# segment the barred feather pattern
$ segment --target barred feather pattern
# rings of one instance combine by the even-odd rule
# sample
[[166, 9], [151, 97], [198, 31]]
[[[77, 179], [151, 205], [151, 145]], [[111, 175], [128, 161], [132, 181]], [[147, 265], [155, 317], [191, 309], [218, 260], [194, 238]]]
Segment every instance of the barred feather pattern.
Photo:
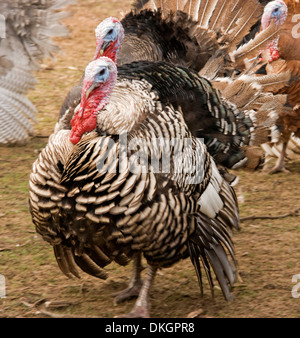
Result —
[[153, 10], [161, 9], [164, 18], [166, 18], [170, 13], [182, 12], [188, 15], [190, 19], [197, 22], [200, 27], [214, 31], [219, 36], [219, 43], [224, 44], [230, 44], [232, 49], [236, 47], [249, 32], [251, 28], [257, 21], [263, 13], [263, 6], [256, 0], [247, 1], [241, 0], [195, 0], [154, 0], [152, 1], [136, 1], [132, 6], [137, 10], [142, 10], [147, 8]]
[[[212, 96], [212, 101], [217, 97], [217, 105], [224, 102], [225, 109], [220, 108], [221, 114], [210, 113], [200, 130], [206, 129], [206, 133], [198, 131], [196, 135], [204, 138], [209, 150], [217, 162], [230, 168], [245, 165], [246, 161], [243, 146], [249, 146], [249, 139], [254, 144], [261, 142], [268, 142], [271, 136], [270, 125], [279, 114], [281, 107], [277, 104], [278, 100], [274, 97], [275, 103], [270, 111], [263, 111], [266, 101], [273, 101], [273, 95], [263, 95], [261, 91], [274, 89], [274, 82], [288, 82], [287, 77], [283, 80], [278, 78], [266, 79], [264, 84], [258, 84], [258, 80], [253, 77], [247, 77], [247, 83], [242, 83], [246, 77], [233, 75], [235, 81], [229, 80], [226, 74], [234, 72], [237, 65], [243, 67], [243, 61], [253, 55], [254, 51], [262, 49], [274, 36], [274, 27], [240, 48], [236, 50], [236, 47], [262, 12], [262, 8], [257, 1], [251, 2], [252, 8], [244, 1], [219, 1], [182, 1], [157, 1], [155, 7], [153, 1], [140, 1], [136, 3], [136, 11], [128, 13], [121, 21], [125, 31], [125, 38], [117, 60], [118, 67], [132, 62], [146, 60], [158, 62], [165, 61], [195, 70], [203, 77], [212, 80], [213, 85], [221, 92]], [[60, 117], [69, 106], [74, 109], [73, 102], [80, 102], [80, 88], [74, 87], [66, 99], [61, 110]], [[188, 109], [184, 109], [184, 114], [189, 127], [195, 132], [195, 124], [199, 126], [199, 115], [192, 117], [192, 113], [195, 109], [190, 110], [189, 116], [185, 115]], [[226, 93], [223, 93], [223, 87], [215, 84], [221, 81], [224, 76], [228, 79]], [[259, 155], [256, 159], [258, 166], [263, 157]], [[255, 102], [255, 108], [249, 106], [249, 102]], [[259, 126], [256, 122], [263, 120], [263, 124]], [[221, 10], [225, 10], [228, 15], [224, 16]], [[208, 111], [212, 102], [208, 100]], [[238, 85], [244, 89], [235, 89]], [[189, 121], [193, 117], [193, 124]], [[244, 106], [239, 103], [244, 102]]]
[[36, 122], [36, 109], [26, 96], [28, 91], [34, 89], [36, 82], [33, 71], [38, 69], [40, 61], [58, 51], [58, 47], [52, 43], [51, 38], [55, 36], [65, 36], [68, 32], [65, 26], [59, 22], [69, 14], [65, 11], [58, 11], [73, 2], [69, 0], [25, 0], [10, 0], [8, 1], [1, 1], [0, 8], [0, 13], [5, 17], [5, 36], [0, 41], [1, 54], [0, 59], [0, 119], [1, 123], [0, 138], [0, 144], [8, 145], [13, 144], [21, 144], [25, 143], [33, 132], [33, 127]]
[[[98, 124], [101, 124], [101, 133], [96, 131], [84, 135], [79, 143], [74, 146], [69, 141], [70, 131], [61, 129], [50, 137], [47, 147], [43, 150], [34, 164], [30, 178], [30, 208], [37, 231], [52, 245], [60, 268], [68, 276], [79, 276], [78, 267], [87, 273], [102, 279], [107, 277], [104, 267], [112, 261], [125, 265], [136, 252], [142, 252], [151, 266], [167, 267], [182, 259], [190, 257], [198, 275], [200, 285], [202, 285], [201, 270], [202, 264], [213, 289], [212, 269], [216, 276], [226, 299], [231, 299], [230, 290], [236, 276], [236, 264], [230, 229], [239, 228], [239, 219], [236, 197], [232, 188], [221, 175], [203, 143], [192, 136], [185, 122], [180, 108], [160, 100], [160, 92], [152, 86], [150, 80], [127, 79], [121, 75], [111, 96], [110, 101], [98, 115]], [[161, 164], [163, 154], [171, 154], [169, 170], [156, 170], [152, 160], [154, 155]], [[116, 112], [121, 111], [124, 120], [133, 115], [136, 123], [125, 123], [126, 127], [118, 122], [120, 118]], [[142, 165], [138, 166], [134, 155], [139, 148], [146, 156]], [[159, 150], [153, 144], [153, 139], [164, 139]], [[121, 92], [126, 99], [135, 93], [130, 104], [120, 100]], [[124, 152], [121, 140], [123, 135], [130, 146]], [[182, 151], [183, 139], [190, 139], [191, 143]], [[186, 171], [189, 167], [194, 169], [192, 178]], [[140, 106], [136, 105], [138, 95], [141, 95]], [[180, 171], [175, 169], [183, 165], [186, 170]], [[106, 123], [108, 115], [114, 123]], [[104, 132], [116, 136], [100, 136]], [[180, 159], [175, 155], [179, 152], [183, 155]], [[149, 170], [142, 170], [146, 166]], [[175, 138], [178, 142], [172, 143]]]

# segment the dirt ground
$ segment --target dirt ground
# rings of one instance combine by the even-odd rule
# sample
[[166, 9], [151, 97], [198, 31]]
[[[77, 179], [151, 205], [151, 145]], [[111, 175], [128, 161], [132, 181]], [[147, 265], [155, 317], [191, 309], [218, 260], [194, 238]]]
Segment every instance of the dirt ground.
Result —
[[[125, 287], [130, 275], [130, 265], [124, 268], [113, 264], [107, 267], [109, 278], [105, 281], [98, 280], [82, 273], [80, 279], [67, 279], [60, 271], [56, 263], [51, 247], [36, 234], [28, 209], [28, 179], [32, 165], [40, 150], [46, 145], [48, 136], [52, 133], [61, 103], [70, 88], [80, 77], [88, 61], [93, 57], [95, 45], [94, 36], [94, 29], [100, 21], [109, 16], [121, 17], [121, 10], [127, 12], [131, 0], [115, 1], [78, 0], [77, 4], [70, 6], [72, 13], [65, 21], [70, 29], [70, 35], [66, 38], [56, 39], [62, 51], [54, 60], [45, 60], [42, 70], [37, 73], [38, 83], [36, 90], [30, 93], [30, 98], [39, 110], [35, 134], [27, 145], [23, 147], [0, 148], [0, 272], [6, 279], [6, 298], [0, 298], [0, 317], [47, 317], [51, 316], [76, 317], [112, 317], [124, 313], [132, 308], [134, 300], [118, 305], [113, 304], [113, 293]], [[251, 220], [243, 222], [241, 231], [233, 235], [239, 267], [240, 277], [233, 290], [234, 300], [229, 303], [224, 301], [220, 289], [216, 288], [215, 298], [213, 300], [207, 286], [201, 299], [195, 273], [189, 259], [169, 268], [158, 272], [151, 298], [151, 316], [158, 318], [185, 318], [192, 312], [197, 311], [199, 317], [300, 317], [300, 298], [292, 298], [293, 276], [300, 273], [300, 232], [299, 217], [292, 216], [280, 219]], [[267, 215], [276, 216], [289, 213], [300, 206], [299, 192], [300, 182], [300, 157], [289, 162], [290, 173], [271, 176], [260, 172], [251, 173], [239, 170], [240, 181], [236, 188], [240, 203], [241, 217], [256, 215]]]

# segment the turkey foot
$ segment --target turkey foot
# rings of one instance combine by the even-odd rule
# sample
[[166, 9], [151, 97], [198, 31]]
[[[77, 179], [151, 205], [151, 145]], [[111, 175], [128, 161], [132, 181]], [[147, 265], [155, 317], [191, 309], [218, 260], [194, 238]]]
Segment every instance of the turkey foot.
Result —
[[149, 311], [149, 298], [150, 290], [154, 280], [157, 268], [155, 267], [149, 266], [148, 269], [146, 278], [144, 283], [143, 284], [133, 310], [127, 314], [119, 316], [118, 318], [150, 318]]
[[283, 173], [287, 173], [291, 172], [285, 167], [285, 161], [286, 153], [288, 142], [283, 142], [283, 145], [281, 153], [279, 158], [276, 164], [269, 172], [269, 174], [273, 174], [283, 172]]
[[127, 288], [119, 292], [113, 294], [114, 298], [114, 304], [118, 304], [124, 301], [134, 298], [138, 297], [139, 294], [143, 284], [142, 280], [138, 280], [131, 284]]
[[114, 304], [118, 304], [124, 301], [128, 300], [132, 298], [138, 297], [143, 284], [143, 283], [141, 279], [141, 272], [144, 268], [142, 267], [141, 260], [141, 255], [142, 254], [138, 253], [134, 255], [133, 259], [133, 263], [132, 274], [130, 279], [129, 286], [125, 289], [119, 292], [113, 294], [114, 297], [115, 295]]
[[276, 165], [268, 172], [269, 174], [282, 173], [290, 173], [290, 171], [286, 168], [284, 164], [282, 165]]

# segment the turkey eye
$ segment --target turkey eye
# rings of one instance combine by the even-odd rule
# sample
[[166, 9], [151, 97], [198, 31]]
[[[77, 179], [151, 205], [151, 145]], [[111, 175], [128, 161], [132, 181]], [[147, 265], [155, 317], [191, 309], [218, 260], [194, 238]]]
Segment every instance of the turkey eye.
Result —
[[277, 8], [273, 11], [275, 12], [278, 12], [279, 8]]
[[113, 29], [110, 29], [107, 34], [107, 35], [111, 35], [113, 33]]
[[102, 69], [99, 73], [99, 75], [104, 75], [105, 71], [105, 69]]

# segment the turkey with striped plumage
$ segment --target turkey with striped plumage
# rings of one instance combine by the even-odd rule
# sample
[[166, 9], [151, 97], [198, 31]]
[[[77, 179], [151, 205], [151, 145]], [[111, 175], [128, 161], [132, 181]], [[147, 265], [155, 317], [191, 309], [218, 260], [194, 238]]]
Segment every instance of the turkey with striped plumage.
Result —
[[[230, 299], [230, 287], [234, 281], [235, 269], [234, 253], [229, 228], [238, 227], [237, 203], [232, 189], [220, 174], [205, 147], [193, 137], [210, 136], [211, 145], [206, 141], [209, 150], [225, 156], [218, 160], [229, 167], [242, 164], [245, 156], [240, 157], [241, 147], [249, 142], [261, 142], [267, 138], [274, 118], [286, 98], [262, 93], [260, 85], [247, 75], [234, 79], [217, 80], [214, 75], [223, 69], [228, 53], [223, 51], [211, 58], [204, 69], [207, 78], [211, 67], [212, 82], [183, 67], [176, 67], [160, 61], [130, 63], [119, 68], [119, 78], [109, 99], [110, 86], [106, 87], [97, 93], [100, 103], [91, 99], [92, 89], [105, 74], [87, 73], [87, 87], [82, 90], [80, 108], [71, 98], [46, 147], [34, 165], [30, 181], [30, 201], [32, 216], [38, 232], [53, 245], [58, 264], [66, 275], [78, 275], [77, 266], [88, 273], [101, 278], [107, 277], [102, 268], [113, 260], [122, 265], [127, 263], [129, 258], [134, 257], [133, 275], [128, 289], [117, 297], [119, 301], [139, 292], [137, 306], [131, 315], [148, 315], [147, 304], [148, 290], [153, 278], [153, 270], [171, 264], [190, 255], [201, 285], [200, 258], [212, 287], [213, 283], [209, 266], [213, 268], [226, 299]], [[188, 148], [177, 166], [187, 165], [189, 159], [200, 164], [195, 173], [203, 176], [199, 185], [187, 184], [188, 175], [178, 174], [171, 164], [166, 173], [160, 170], [161, 151], [155, 151], [157, 145], [150, 140], [163, 137], [168, 140], [188, 138], [192, 140], [192, 150]], [[157, 154], [156, 166], [148, 176], [138, 172], [132, 176], [129, 164], [124, 167], [130, 172], [107, 172], [108, 168], [117, 169], [120, 164], [114, 155], [119, 154], [121, 142], [113, 143], [130, 129], [128, 144], [143, 149], [144, 163], [149, 164], [149, 156]], [[141, 252], [150, 264], [150, 273], [141, 290], [140, 269]], [[176, 154], [175, 149], [182, 149], [182, 143], [171, 143], [171, 150], [166, 143], [160, 144], [167, 153]], [[103, 40], [104, 48], [100, 55], [111, 49], [113, 45]], [[222, 89], [223, 97], [213, 88], [212, 84]], [[131, 148], [127, 154], [130, 158], [138, 148]], [[232, 258], [233, 267], [229, 262], [225, 250]], [[239, 56], [245, 50], [236, 50], [235, 57]], [[136, 139], [146, 141], [141, 143], [133, 144]], [[197, 218], [190, 222], [186, 215]], [[82, 86], [76, 86], [77, 96]], [[206, 181], [204, 190], [199, 186]], [[109, 30], [105, 34], [115, 34]], [[217, 132], [218, 136], [208, 134]], [[265, 116], [266, 109], [270, 113]], [[113, 52], [117, 54], [118, 47]], [[146, 224], [146, 230], [141, 229]]]
[[[57, 133], [51, 135], [48, 144], [34, 164], [30, 178], [30, 207], [33, 221], [37, 230], [53, 247], [59, 265], [64, 274], [78, 276], [78, 265], [83, 271], [100, 278], [106, 278], [107, 274], [102, 268], [113, 261], [122, 265], [127, 263], [129, 258], [134, 258], [135, 268], [130, 289], [118, 296], [118, 300], [125, 298], [140, 290], [138, 299], [134, 309], [128, 316], [148, 316], [148, 301], [150, 289], [157, 268], [167, 267], [182, 259], [190, 257], [195, 267], [202, 290], [200, 259], [213, 289], [212, 267], [226, 299], [231, 299], [230, 290], [236, 275], [236, 265], [230, 229], [239, 228], [238, 206], [233, 189], [221, 175], [203, 143], [192, 136], [184, 120], [181, 106], [187, 95], [203, 100], [208, 97], [202, 86], [209, 86], [208, 82], [184, 68], [164, 63], [142, 62], [120, 67], [118, 78], [115, 65], [109, 58], [100, 58], [87, 67], [80, 104], [72, 120], [72, 130], [58, 129]], [[141, 290], [139, 273], [141, 253], [146, 258], [148, 265], [148, 274]]]

